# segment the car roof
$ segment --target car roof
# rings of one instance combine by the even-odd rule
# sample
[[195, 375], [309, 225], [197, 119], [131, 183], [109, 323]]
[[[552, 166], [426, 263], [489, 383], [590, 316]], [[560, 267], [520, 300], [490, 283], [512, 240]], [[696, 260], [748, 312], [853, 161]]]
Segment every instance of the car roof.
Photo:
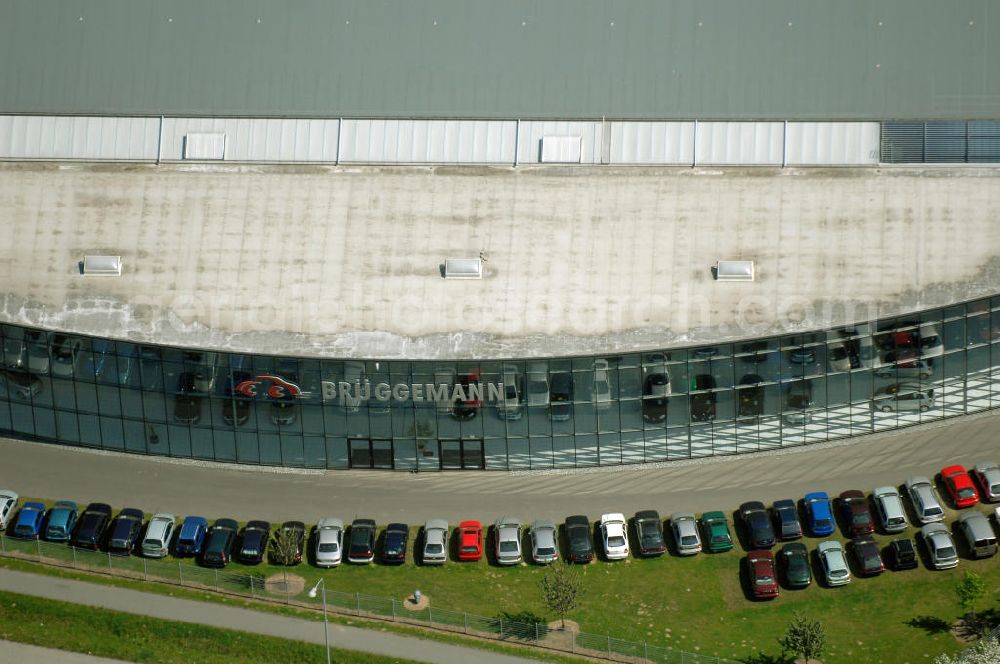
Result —
[[842, 545], [839, 542], [830, 540], [820, 542], [817, 546], [817, 551], [821, 553], [829, 551], [842, 551], [843, 549]]
[[189, 526], [199, 525], [203, 525], [207, 526], [208, 522], [206, 518], [199, 516], [186, 516], [184, 519], [183, 525], [185, 528]]
[[576, 525], [581, 525], [589, 527], [590, 523], [588, 517], [581, 515], [573, 515], [565, 518], [565, 523], [567, 526]]
[[375, 528], [376, 525], [374, 519], [362, 518], [355, 518], [352, 523], [352, 528], [361, 527], [366, 527]]
[[725, 513], [721, 511], [711, 511], [709, 512], [705, 512], [701, 515], [703, 520], [707, 520], [712, 519], [712, 520], [717, 519], [727, 520]]
[[109, 515], [112, 513], [112, 509], [109, 504], [101, 503], [90, 503], [86, 508], [85, 512], [96, 512], [103, 513]]
[[625, 522], [625, 516], [621, 513], [607, 513], [601, 515], [601, 523], [621, 522]]
[[910, 487], [921, 484], [931, 484], [930, 480], [925, 476], [914, 476], [906, 480], [906, 486]]
[[77, 503], [70, 501], [57, 501], [53, 506], [52, 510], [76, 510], [78, 507]]
[[228, 528], [234, 530], [238, 529], [238, 522], [232, 519], [226, 518], [221, 518], [216, 520], [213, 527], [218, 528]]
[[749, 501], [740, 505], [740, 512], [759, 509], [762, 510], [766, 510], [766, 507], [763, 502], [757, 501]]
[[967, 472], [967, 471], [963, 466], [959, 465], [953, 465], [942, 468], [941, 472], [942, 476], [946, 476], [959, 473], [963, 474]]
[[829, 500], [829, 497], [827, 493], [822, 491], [818, 491], [816, 492], [812, 492], [805, 494], [804, 499], [806, 501], [817, 500], [815, 501], [824, 500]]
[[394, 532], [404, 533], [409, 534], [409, 526], [406, 524], [395, 522], [387, 525], [386, 530], [387, 533]]
[[855, 489], [854, 489], [841, 492], [840, 497], [843, 500], [855, 500], [859, 499], [862, 500], [866, 497], [862, 491]]
[[341, 519], [333, 517], [327, 517], [320, 520], [317, 527], [318, 529], [331, 528], [338, 528], [342, 530], [344, 526], [343, 522]]
[[266, 521], [258, 520], [252, 520], [247, 522], [246, 527], [247, 530], [255, 529], [268, 530], [270, 529], [270, 523]]
[[551, 520], [545, 519], [539, 519], [534, 521], [532, 525], [532, 530], [538, 531], [547, 529], [551, 530], [555, 530], [555, 524]]
[[958, 517], [959, 522], [969, 522], [970, 527], [980, 527], [983, 525], [989, 526], [989, 520], [985, 515], [977, 511], [962, 512]]
[[1000, 466], [998, 466], [997, 462], [989, 461], [984, 462], [980, 462], [975, 465], [975, 468], [977, 471], [985, 473], [991, 471], [996, 472], [1000, 472]]
[[660, 519], [658, 511], [653, 510], [642, 510], [635, 513], [635, 517], [634, 518], [638, 520], [643, 519], [651, 519], [658, 520]]
[[787, 555], [788, 553], [793, 552], [806, 555], [808, 554], [808, 547], [804, 543], [798, 542], [794, 542], [786, 544], [782, 547], [782, 551]]
[[882, 487], [877, 487], [872, 490], [872, 494], [877, 497], [880, 497], [886, 495], [891, 494], [897, 497], [900, 495], [896, 487], [888, 486], [880, 486]]
[[448, 521], [443, 519], [429, 519], [425, 524], [425, 530], [429, 531], [432, 530], [442, 530], [447, 531], [449, 527]]
[[517, 527], [519, 528], [521, 524], [519, 519], [515, 517], [509, 516], [502, 516], [496, 521], [495, 526], [496, 528], [511, 527]]
[[122, 517], [144, 519], [144, 512], [136, 508], [123, 508], [117, 517]]
[[796, 505], [794, 501], [790, 499], [782, 499], [774, 501], [773, 506], [775, 509], [782, 508], [790, 508], [795, 509]]
[[287, 521], [282, 524], [281, 529], [284, 530], [288, 529], [293, 530], [304, 530], [305, 528], [304, 523], [300, 521]]
[[9, 490], [0, 490], [0, 499], [3, 499], [15, 501], [18, 500], [19, 496], [16, 492]]
[[925, 537], [941, 533], [949, 534], [948, 528], [943, 524], [939, 522], [936, 522], [927, 524], [921, 527], [921, 532]]
[[27, 502], [22, 505], [22, 511], [26, 510], [31, 511], [43, 511], [46, 509], [44, 504], [40, 502], [33, 501]]
[[460, 522], [459, 527], [460, 529], [475, 528], [481, 530], [482, 526], [481, 522], [477, 521], [470, 520], [468, 521], [464, 521]]
[[688, 521], [686, 520], [694, 521], [695, 517], [693, 513], [685, 512], [675, 512], [670, 516], [671, 521]]

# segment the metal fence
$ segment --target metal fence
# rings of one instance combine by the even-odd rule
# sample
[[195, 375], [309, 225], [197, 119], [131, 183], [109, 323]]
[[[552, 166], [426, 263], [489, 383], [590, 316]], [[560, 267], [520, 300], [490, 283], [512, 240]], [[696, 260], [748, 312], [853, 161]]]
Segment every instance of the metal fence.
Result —
[[[552, 629], [545, 624], [508, 619], [502, 616], [490, 617], [428, 606], [415, 611], [401, 600], [363, 594], [327, 590], [325, 596], [328, 609], [356, 616], [424, 626], [440, 630], [517, 643], [620, 662], [650, 662], [658, 664], [739, 664], [732, 660], [616, 638], [606, 635]], [[175, 561], [113, 555], [39, 540], [22, 540], [8, 537], [0, 533], [0, 555], [145, 581], [165, 583], [313, 609], [321, 608], [322, 594], [310, 599], [305, 588], [295, 588], [286, 578], [271, 577], [203, 568]]]

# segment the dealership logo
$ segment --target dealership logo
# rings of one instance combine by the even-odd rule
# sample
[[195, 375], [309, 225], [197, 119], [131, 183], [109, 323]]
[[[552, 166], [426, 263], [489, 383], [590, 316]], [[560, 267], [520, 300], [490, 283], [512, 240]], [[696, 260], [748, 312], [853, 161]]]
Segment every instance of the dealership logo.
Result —
[[254, 378], [242, 381], [233, 388], [236, 393], [249, 398], [253, 398], [259, 395], [259, 386], [266, 383], [270, 384], [264, 393], [268, 398], [279, 399], [294, 398], [303, 394], [301, 388], [296, 384], [277, 376], [269, 375], [260, 375]]

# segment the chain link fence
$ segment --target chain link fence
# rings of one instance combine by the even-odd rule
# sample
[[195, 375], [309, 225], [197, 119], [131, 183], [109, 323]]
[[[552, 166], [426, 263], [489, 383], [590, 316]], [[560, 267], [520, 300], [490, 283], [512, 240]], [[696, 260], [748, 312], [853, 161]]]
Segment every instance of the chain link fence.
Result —
[[[361, 617], [382, 619], [418, 625], [490, 639], [508, 641], [613, 661], [664, 664], [739, 664], [732, 660], [615, 638], [609, 635], [554, 629], [544, 624], [497, 617], [488, 617], [429, 606], [415, 610], [401, 600], [363, 594], [327, 590], [324, 596], [328, 609]], [[0, 534], [0, 555], [145, 581], [153, 581], [241, 596], [253, 599], [315, 609], [321, 608], [322, 594], [310, 599], [305, 588], [298, 587], [276, 574], [269, 577], [204, 568], [175, 561], [113, 555], [39, 540], [20, 540]]]

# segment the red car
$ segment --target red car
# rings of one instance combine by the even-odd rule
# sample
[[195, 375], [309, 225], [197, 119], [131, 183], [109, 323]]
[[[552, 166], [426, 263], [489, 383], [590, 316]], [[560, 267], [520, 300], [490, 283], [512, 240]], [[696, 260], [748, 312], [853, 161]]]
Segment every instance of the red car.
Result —
[[867, 500], [863, 492], [856, 490], [850, 490], [840, 493], [840, 502], [844, 520], [848, 527], [848, 535], [853, 538], [874, 533], [874, 524]]
[[773, 554], [768, 550], [750, 550], [745, 560], [752, 595], [754, 599], [772, 599], [778, 597], [779, 591]]
[[960, 465], [944, 467], [941, 472], [942, 479], [956, 507], [960, 508], [969, 507], [979, 503], [979, 496], [974, 484], [966, 469]]
[[483, 551], [482, 524], [478, 521], [464, 521], [459, 524], [458, 531], [458, 561], [477, 561], [481, 559]]

